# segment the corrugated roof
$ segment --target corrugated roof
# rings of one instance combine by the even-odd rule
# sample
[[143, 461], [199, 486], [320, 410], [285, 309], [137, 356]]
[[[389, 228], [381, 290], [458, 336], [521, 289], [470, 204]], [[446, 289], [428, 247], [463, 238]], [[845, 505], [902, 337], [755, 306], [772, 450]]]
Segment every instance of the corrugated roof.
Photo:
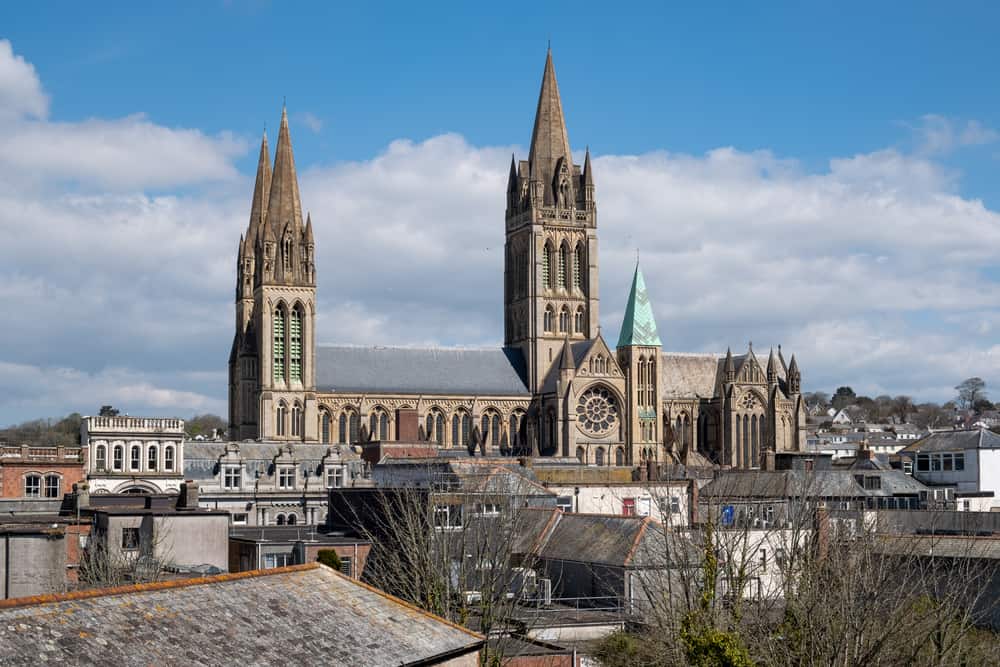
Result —
[[525, 364], [521, 350], [512, 348], [470, 349], [444, 348], [318, 346], [316, 352], [316, 384], [319, 391], [412, 394], [447, 394], [521, 396], [531, 395], [525, 383]]
[[385, 665], [410, 664], [447, 653], [477, 650], [484, 638], [317, 564], [312, 564], [272, 570], [82, 592], [17, 601], [0, 601], [0, 664], [37, 664], [41, 658], [48, 662], [78, 665], [254, 665], [277, 664]]

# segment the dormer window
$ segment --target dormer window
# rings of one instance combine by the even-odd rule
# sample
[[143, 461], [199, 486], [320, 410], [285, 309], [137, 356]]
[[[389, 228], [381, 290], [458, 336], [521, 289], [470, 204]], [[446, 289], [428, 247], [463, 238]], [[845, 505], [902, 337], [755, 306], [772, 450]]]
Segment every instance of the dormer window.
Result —
[[278, 489], [293, 489], [295, 485], [295, 467], [292, 465], [282, 465], [278, 467]]
[[339, 465], [337, 466], [327, 466], [325, 471], [326, 473], [326, 488], [341, 488], [344, 484], [344, 467]]

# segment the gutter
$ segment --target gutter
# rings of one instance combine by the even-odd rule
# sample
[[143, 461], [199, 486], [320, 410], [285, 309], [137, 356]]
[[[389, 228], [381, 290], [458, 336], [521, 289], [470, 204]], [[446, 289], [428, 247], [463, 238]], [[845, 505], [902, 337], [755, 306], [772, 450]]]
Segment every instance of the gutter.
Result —
[[476, 651], [481, 651], [487, 642], [485, 638], [472, 645], [469, 645], [437, 654], [426, 658], [411, 662], [401, 663], [404, 667], [419, 667], [427, 665], [435, 665], [440, 664], [453, 658], [460, 657]]

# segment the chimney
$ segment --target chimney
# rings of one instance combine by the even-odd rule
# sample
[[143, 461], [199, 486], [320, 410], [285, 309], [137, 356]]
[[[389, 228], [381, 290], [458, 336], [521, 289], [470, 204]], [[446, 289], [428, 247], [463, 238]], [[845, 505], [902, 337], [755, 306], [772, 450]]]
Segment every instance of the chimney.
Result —
[[81, 481], [73, 485], [73, 489], [75, 496], [75, 509], [80, 510], [89, 507], [90, 502], [89, 483]]
[[818, 560], [822, 560], [828, 555], [829, 547], [829, 516], [826, 508], [819, 507], [815, 510], [816, 534], [816, 556]]
[[179, 495], [177, 501], [177, 509], [198, 509], [198, 494], [199, 490], [197, 484], [192, 480], [186, 480], [181, 486]]
[[401, 408], [397, 410], [397, 441], [410, 442], [415, 442], [420, 440], [419, 433], [419, 422], [417, 410], [412, 408]]

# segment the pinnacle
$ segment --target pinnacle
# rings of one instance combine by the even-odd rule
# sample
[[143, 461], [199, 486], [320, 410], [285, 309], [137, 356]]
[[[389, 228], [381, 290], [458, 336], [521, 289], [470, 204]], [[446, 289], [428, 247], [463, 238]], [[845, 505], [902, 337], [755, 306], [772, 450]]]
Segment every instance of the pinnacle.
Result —
[[655, 319], [646, 289], [643, 275], [637, 262], [620, 334], [617, 347], [638, 346], [661, 346], [662, 342], [659, 338]]
[[252, 201], [250, 218], [247, 235], [248, 244], [252, 247], [263, 219], [267, 212], [269, 192], [271, 185], [271, 171], [269, 151], [265, 130], [262, 138], [258, 162], [257, 171]]
[[278, 139], [275, 152], [274, 167], [271, 176], [267, 215], [268, 220], [273, 227], [280, 230], [291, 224], [299, 230], [302, 226], [302, 218], [298, 184], [288, 124], [287, 109], [283, 107]]
[[529, 161], [534, 178], [539, 178], [546, 183], [546, 202], [551, 203], [553, 193], [550, 181], [554, 178], [556, 166], [561, 157], [572, 164], [570, 147], [551, 52], [547, 53], [529, 153]]

